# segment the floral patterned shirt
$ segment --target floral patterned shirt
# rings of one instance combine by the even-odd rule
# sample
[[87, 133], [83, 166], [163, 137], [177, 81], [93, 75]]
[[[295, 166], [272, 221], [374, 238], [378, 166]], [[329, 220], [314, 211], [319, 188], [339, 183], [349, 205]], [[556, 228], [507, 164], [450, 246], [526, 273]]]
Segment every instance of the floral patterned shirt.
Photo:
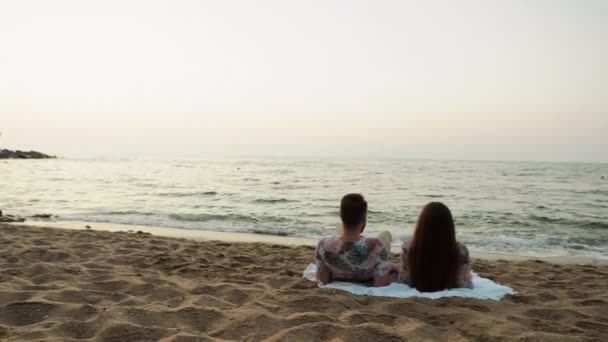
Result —
[[328, 237], [320, 240], [317, 246], [316, 253], [316, 262], [318, 271], [327, 270], [331, 273], [334, 279], [341, 280], [367, 281], [372, 279], [376, 276], [384, 276], [390, 273], [391, 265], [389, 258], [389, 253], [381, 239], [361, 237], [357, 241], [345, 242], [336, 237]]

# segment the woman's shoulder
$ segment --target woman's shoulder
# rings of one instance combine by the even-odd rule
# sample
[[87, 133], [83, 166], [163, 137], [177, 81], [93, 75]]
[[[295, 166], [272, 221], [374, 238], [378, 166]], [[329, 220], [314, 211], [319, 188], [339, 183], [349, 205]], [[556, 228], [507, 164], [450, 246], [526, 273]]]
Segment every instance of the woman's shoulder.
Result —
[[466, 245], [463, 243], [459, 241], [457, 242], [459, 250], [460, 262], [464, 264], [469, 263], [469, 251]]
[[468, 254], [468, 250], [467, 246], [463, 243], [459, 241], [457, 241], [458, 247], [461, 252], [461, 253], [465, 253]]

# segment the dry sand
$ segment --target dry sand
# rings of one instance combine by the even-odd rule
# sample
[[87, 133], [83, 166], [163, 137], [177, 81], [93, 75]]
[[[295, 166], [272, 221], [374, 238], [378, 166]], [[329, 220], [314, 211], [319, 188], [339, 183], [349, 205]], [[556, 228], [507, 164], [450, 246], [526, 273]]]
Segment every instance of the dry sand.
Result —
[[360, 297], [334, 290], [318, 289], [315, 284], [302, 278], [303, 268], [312, 261], [313, 249], [309, 246], [292, 247], [257, 243], [228, 243], [169, 238], [140, 233], [56, 229], [40, 227], [0, 225], [0, 340], [16, 341], [20, 340], [35, 341], [87, 339], [105, 341], [164, 341], [259, 340], [278, 341], [325, 340], [342, 341], [465, 340], [501, 341], [506, 340], [545, 341], [608, 340], [608, 266], [562, 265], [530, 260], [522, 262], [473, 260], [473, 269], [482, 275], [515, 288], [518, 294], [507, 297], [500, 302], [457, 298], [436, 300]]

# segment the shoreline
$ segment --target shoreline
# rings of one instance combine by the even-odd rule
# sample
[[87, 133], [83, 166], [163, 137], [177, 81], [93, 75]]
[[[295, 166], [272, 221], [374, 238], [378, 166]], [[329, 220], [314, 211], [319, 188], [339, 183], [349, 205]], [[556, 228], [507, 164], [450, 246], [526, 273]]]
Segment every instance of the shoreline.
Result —
[[[233, 243], [257, 243], [287, 246], [316, 246], [317, 240], [308, 238], [239, 232], [229, 232], [193, 229], [176, 228], [155, 226], [82, 221], [47, 221], [30, 220], [20, 223], [8, 223], [17, 226], [29, 226], [75, 230], [88, 230], [85, 226], [90, 226], [92, 230], [97, 230], [113, 232], [129, 232], [140, 231], [161, 237], [182, 238], [198, 241], [219, 241]], [[515, 261], [539, 260], [555, 264], [572, 265], [586, 265], [603, 266], [608, 265], [608, 259], [580, 256], [532, 256], [504, 253], [495, 253], [470, 249], [471, 257], [477, 259], [492, 261], [500, 260]], [[391, 253], [398, 252], [401, 244], [391, 244]]]

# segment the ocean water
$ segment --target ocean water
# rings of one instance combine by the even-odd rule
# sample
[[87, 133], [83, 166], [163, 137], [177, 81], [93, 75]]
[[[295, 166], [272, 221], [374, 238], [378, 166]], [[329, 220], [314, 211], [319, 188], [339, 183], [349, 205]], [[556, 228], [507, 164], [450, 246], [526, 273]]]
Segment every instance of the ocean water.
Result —
[[314, 238], [332, 234], [338, 221], [339, 200], [344, 193], [359, 192], [366, 196], [370, 208], [367, 234], [389, 229], [399, 241], [411, 235], [419, 211], [428, 201], [442, 201], [451, 208], [456, 221], [458, 238], [477, 251], [502, 252], [533, 256], [585, 256], [608, 258], [608, 178], [608, 164], [583, 164], [516, 162], [429, 161], [414, 160], [240, 159], [235, 158], [195, 159], [106, 158], [95, 159], [64, 158], [52, 160], [16, 160], [0, 161], [0, 210], [25, 216], [46, 213], [58, 215], [58, 220], [76, 220], [149, 225], [190, 229], [272, 233]]

